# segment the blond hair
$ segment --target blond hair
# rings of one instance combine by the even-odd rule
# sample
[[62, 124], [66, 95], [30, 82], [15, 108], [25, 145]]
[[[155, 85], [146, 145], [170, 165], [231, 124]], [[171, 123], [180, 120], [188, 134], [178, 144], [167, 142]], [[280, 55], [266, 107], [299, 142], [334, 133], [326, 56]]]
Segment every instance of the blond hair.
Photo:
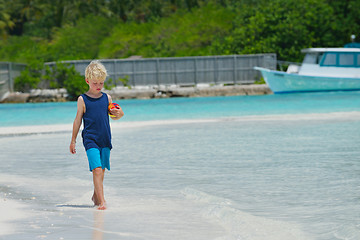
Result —
[[99, 60], [94, 60], [90, 62], [90, 64], [86, 67], [85, 74], [85, 78], [88, 80], [105, 80], [107, 75], [107, 71], [103, 64], [98, 61]]

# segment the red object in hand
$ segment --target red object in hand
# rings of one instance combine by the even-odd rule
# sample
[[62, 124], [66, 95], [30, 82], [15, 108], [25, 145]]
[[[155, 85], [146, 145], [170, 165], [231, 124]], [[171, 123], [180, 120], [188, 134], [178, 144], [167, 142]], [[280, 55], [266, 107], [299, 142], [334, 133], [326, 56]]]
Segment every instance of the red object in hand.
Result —
[[116, 117], [116, 116], [111, 114], [110, 110], [116, 108], [116, 109], [120, 109], [120, 108], [119, 104], [115, 103], [110, 103], [108, 107], [109, 116], [112, 117]]

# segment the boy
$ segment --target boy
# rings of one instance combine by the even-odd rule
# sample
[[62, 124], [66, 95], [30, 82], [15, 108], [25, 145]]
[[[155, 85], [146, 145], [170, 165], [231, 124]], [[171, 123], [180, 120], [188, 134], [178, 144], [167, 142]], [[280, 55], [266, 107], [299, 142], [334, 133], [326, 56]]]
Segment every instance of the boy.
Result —
[[[110, 171], [110, 151], [112, 147], [111, 142], [111, 132], [109, 123], [108, 106], [112, 101], [111, 96], [101, 92], [107, 73], [105, 67], [98, 61], [92, 61], [87, 67], [85, 71], [85, 78], [86, 82], [89, 86], [89, 91], [78, 97], [77, 104], [77, 113], [73, 125], [72, 139], [70, 145], [70, 152], [74, 155], [76, 152], [75, 146], [77, 136], [83, 119], [84, 123], [84, 127], [82, 132], [83, 144], [85, 148], [89, 163], [89, 168], [93, 175], [94, 192], [92, 199], [98, 210], [106, 210], [106, 202], [104, 198], [103, 184], [105, 169], [106, 168]], [[121, 108], [110, 110], [111, 115], [114, 115], [113, 120], [119, 120], [124, 114]]]

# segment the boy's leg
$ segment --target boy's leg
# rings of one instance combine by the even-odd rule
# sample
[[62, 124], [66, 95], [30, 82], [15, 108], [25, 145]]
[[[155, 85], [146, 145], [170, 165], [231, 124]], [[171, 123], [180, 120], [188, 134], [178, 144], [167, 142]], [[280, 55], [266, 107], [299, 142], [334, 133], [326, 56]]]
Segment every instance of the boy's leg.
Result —
[[106, 209], [104, 195], [103, 186], [104, 174], [105, 170], [104, 170], [100, 167], [93, 169], [93, 173], [94, 191], [94, 203], [97, 205], [99, 205], [98, 209], [101, 210], [102, 210]]
[[94, 188], [94, 192], [92, 197], [92, 201], [93, 201], [95, 206], [99, 205], [99, 201], [96, 194], [95, 190]]
[[[97, 196], [95, 189], [95, 187], [94, 188], [94, 192], [92, 197], [92, 201], [93, 201], [95, 206], [100, 205], [100, 201], [98, 197]], [[104, 175], [103, 173], [102, 181], [103, 183], [104, 179]], [[105, 169], [101, 169], [104, 171], [102, 172], [105, 173]], [[95, 184], [93, 185], [95, 186]]]
[[110, 169], [110, 149], [108, 148], [96, 149], [98, 148], [91, 148], [86, 151], [88, 156], [90, 171], [93, 171], [94, 193], [92, 199], [95, 205], [100, 206], [97, 208], [102, 210], [107, 208], [105, 206], [106, 202], [104, 198], [103, 183], [104, 179], [105, 169], [106, 167], [109, 171]]

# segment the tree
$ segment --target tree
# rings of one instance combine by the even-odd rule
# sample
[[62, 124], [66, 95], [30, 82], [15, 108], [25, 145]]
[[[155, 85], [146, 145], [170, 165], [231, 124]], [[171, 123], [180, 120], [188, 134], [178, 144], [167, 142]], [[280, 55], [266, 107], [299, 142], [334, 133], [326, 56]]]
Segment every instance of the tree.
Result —
[[60, 60], [68, 60], [89, 59], [93, 59], [98, 57], [99, 47], [104, 38], [106, 38], [111, 31], [113, 24], [113, 20], [109, 19], [92, 15], [88, 15], [88, 16], [78, 21], [75, 26], [67, 26], [62, 28], [57, 31], [52, 42], [49, 46], [49, 53], [55, 61]]
[[0, 34], [2, 38], [6, 38], [8, 35], [8, 31], [12, 28], [13, 28], [15, 24], [14, 23], [11, 19], [11, 17], [9, 13], [6, 8], [5, 0], [0, 0]]
[[0, 34], [4, 37], [0, 41], [0, 59], [25, 62], [38, 58], [47, 61], [78, 59], [126, 57], [133, 55], [148, 57], [202, 55], [243, 54], [275, 52], [281, 60], [299, 61], [302, 57], [300, 50], [307, 47], [339, 47], [350, 41], [350, 34], [358, 35], [360, 31], [360, 1], [356, 0], [337, 1], [333, 0], [201, 0], [44, 0], [14, 0], [10, 1], [0, 0]]
[[333, 38], [327, 40], [334, 43], [331, 45], [341, 45], [345, 43], [350, 41], [350, 36], [353, 34], [357, 35], [357, 41], [360, 42], [360, 2], [356, 0], [337, 1], [331, 0], [326, 0], [329, 6], [331, 6], [337, 19], [333, 23], [334, 27], [333, 32]]
[[301, 48], [321, 46], [322, 47], [327, 46], [328, 39], [333, 38], [332, 34], [334, 18], [332, 8], [327, 5], [324, 1], [312, 0], [274, 0], [264, 5], [256, 7], [256, 11], [250, 11], [251, 15], [249, 16], [245, 9], [238, 9], [238, 16], [234, 21], [234, 28], [232, 34], [224, 38], [220, 47], [217, 51], [224, 51], [228, 53], [239, 54], [261, 53], [274, 52], [278, 54], [278, 59], [298, 61], [302, 58], [300, 52]]
[[132, 55], [140, 55], [144, 57], [159, 57], [182, 56], [207, 55], [211, 54], [210, 47], [213, 42], [222, 35], [229, 34], [232, 27], [231, 21], [234, 16], [230, 10], [223, 8], [219, 8], [213, 4], [209, 4], [200, 8], [195, 8], [190, 12], [180, 10], [168, 17], [145, 23], [121, 23], [115, 26], [112, 33], [103, 43], [100, 48], [100, 58], [115, 58], [128, 57]]

